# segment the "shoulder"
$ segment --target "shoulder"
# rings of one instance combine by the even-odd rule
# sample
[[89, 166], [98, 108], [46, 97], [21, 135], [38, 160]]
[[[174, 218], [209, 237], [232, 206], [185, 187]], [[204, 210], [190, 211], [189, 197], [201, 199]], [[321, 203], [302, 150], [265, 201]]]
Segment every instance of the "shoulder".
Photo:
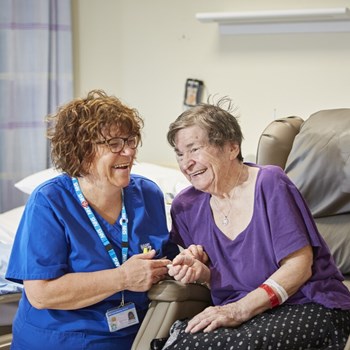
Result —
[[164, 195], [157, 183], [150, 179], [144, 176], [136, 174], [131, 174], [130, 179], [129, 185], [125, 188], [126, 193], [127, 192], [129, 191], [142, 197], [145, 196], [155, 196], [162, 197], [162, 199]]
[[283, 169], [278, 166], [270, 165], [265, 166], [259, 166], [260, 169], [258, 175], [256, 185], [256, 195], [261, 197], [270, 202], [277, 200], [278, 202], [289, 199], [293, 197], [295, 198], [300, 196], [299, 191], [293, 182], [289, 178], [286, 174]]
[[266, 165], [264, 166], [257, 166], [259, 169], [258, 177], [257, 180], [258, 184], [264, 187], [271, 187], [276, 186], [279, 184], [292, 184], [290, 180], [282, 168], [278, 166], [272, 165]]
[[189, 209], [192, 207], [194, 207], [198, 209], [200, 205], [204, 202], [209, 195], [209, 194], [206, 193], [195, 189], [193, 186], [189, 186], [178, 193], [172, 203], [172, 210], [174, 207], [174, 210]]
[[47, 201], [54, 200], [55, 198], [59, 198], [63, 195], [69, 193], [73, 194], [74, 189], [71, 177], [64, 173], [62, 173], [44, 182], [36, 187], [30, 196], [29, 200], [33, 201], [38, 202], [46, 200]]
[[131, 174], [130, 176], [130, 180], [129, 187], [130, 185], [140, 189], [148, 190], [153, 191], [161, 191], [159, 186], [152, 180], [142, 175], [135, 174]]

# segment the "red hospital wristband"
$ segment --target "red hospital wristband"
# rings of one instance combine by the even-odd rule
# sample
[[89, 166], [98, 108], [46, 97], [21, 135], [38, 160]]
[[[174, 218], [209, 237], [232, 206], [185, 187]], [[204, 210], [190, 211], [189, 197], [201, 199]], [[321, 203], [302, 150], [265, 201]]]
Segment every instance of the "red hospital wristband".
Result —
[[258, 287], [264, 289], [267, 293], [269, 297], [270, 301], [271, 308], [273, 308], [279, 305], [280, 304], [279, 301], [278, 297], [274, 291], [269, 285], [263, 284]]

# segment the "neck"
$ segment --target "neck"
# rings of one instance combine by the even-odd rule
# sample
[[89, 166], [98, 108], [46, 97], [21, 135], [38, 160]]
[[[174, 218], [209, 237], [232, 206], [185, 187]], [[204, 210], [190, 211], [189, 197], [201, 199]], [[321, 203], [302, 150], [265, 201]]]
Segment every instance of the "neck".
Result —
[[97, 212], [106, 220], [110, 223], [114, 224], [118, 217], [120, 213], [122, 205], [122, 195], [121, 197], [122, 190], [121, 188], [117, 188], [114, 186], [103, 186], [97, 182], [91, 182], [87, 177], [78, 178], [79, 185], [84, 196], [86, 200], [93, 209]]
[[221, 190], [219, 190], [212, 194], [213, 196], [218, 198], [219, 199], [232, 199], [235, 195], [236, 187], [237, 187], [244, 182], [244, 176], [245, 178], [244, 169], [245, 167], [243, 163], [239, 162], [238, 162], [236, 166], [234, 167], [233, 176], [232, 175], [232, 171], [224, 178], [222, 178], [221, 182], [222, 184], [223, 182], [224, 186]]

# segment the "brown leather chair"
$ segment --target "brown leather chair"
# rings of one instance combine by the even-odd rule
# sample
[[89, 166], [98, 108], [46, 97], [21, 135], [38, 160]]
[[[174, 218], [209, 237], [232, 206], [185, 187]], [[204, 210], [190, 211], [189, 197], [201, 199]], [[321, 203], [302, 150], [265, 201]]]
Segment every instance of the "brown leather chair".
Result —
[[308, 204], [317, 226], [321, 234], [329, 246], [336, 263], [345, 278], [345, 283], [350, 290], [350, 158], [350, 109], [333, 109], [316, 112], [304, 121], [298, 117], [288, 117], [275, 120], [268, 125], [261, 135], [258, 146], [256, 163], [262, 165], [271, 164], [280, 166], [286, 173], [299, 189]]

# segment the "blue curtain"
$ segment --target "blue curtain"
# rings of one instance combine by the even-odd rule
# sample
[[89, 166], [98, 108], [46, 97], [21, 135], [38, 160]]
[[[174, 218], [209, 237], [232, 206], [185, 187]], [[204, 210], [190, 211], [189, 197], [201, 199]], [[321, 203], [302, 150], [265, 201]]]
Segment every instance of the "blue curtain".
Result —
[[28, 197], [15, 188], [14, 184], [25, 176], [49, 167], [49, 149], [46, 133], [47, 125], [45, 121], [45, 117], [56, 110], [57, 106], [68, 101], [72, 98], [72, 57], [71, 0], [0, 0], [0, 213], [24, 204]]

